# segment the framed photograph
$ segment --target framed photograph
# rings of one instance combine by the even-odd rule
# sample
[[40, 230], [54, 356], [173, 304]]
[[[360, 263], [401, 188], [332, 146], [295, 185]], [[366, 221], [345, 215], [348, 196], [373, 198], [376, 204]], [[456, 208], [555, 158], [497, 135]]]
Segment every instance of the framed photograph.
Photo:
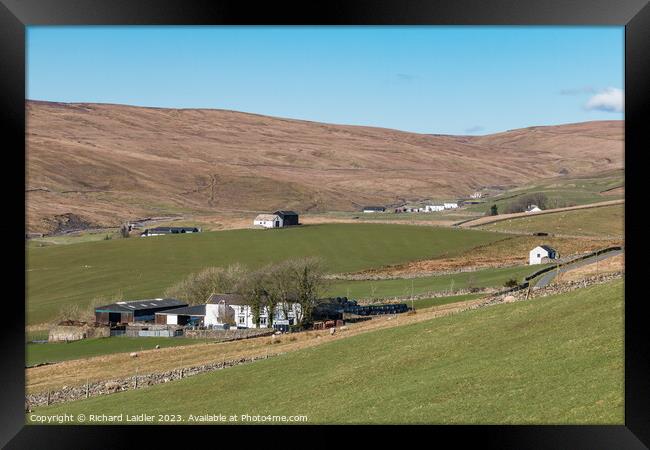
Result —
[[640, 216], [646, 128], [650, 8], [644, 1], [547, 3], [521, 2], [333, 2], [314, 10], [302, 5], [250, 5], [227, 1], [56, 2], [3, 0], [0, 7], [3, 117], [9, 140], [6, 191], [14, 201], [8, 216], [24, 215], [23, 268], [11, 263], [7, 275], [17, 293], [6, 300], [2, 444], [10, 448], [130, 447], [132, 439], [154, 435], [164, 442], [188, 428], [187, 444], [214, 442], [215, 426], [233, 430], [231, 442], [242, 425], [278, 437], [318, 425], [355, 425], [356, 432], [383, 435], [396, 427], [494, 448], [645, 448], [648, 444], [648, 338], [639, 279], [645, 267], [634, 221]]

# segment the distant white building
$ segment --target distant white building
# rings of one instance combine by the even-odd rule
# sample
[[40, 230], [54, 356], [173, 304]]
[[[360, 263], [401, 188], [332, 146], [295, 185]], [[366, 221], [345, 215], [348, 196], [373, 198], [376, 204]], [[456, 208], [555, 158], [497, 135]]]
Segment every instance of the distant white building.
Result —
[[446, 209], [454, 209], [458, 208], [458, 204], [455, 202], [446, 202], [443, 205], [445, 210]]
[[478, 191], [473, 193], [470, 196], [470, 198], [474, 199], [478, 199], [482, 198], [482, 192]]
[[543, 211], [536, 205], [531, 205], [527, 211], [526, 209], [526, 213], [531, 213], [539, 212]]
[[253, 222], [254, 226], [260, 226], [266, 228], [279, 228], [283, 226], [283, 219], [280, 215], [274, 214], [260, 214], [256, 216]]
[[545, 245], [543, 245], [535, 248], [529, 252], [529, 265], [540, 264], [548, 262], [553, 259], [557, 259], [558, 255], [556, 251], [550, 247]]
[[364, 206], [362, 210], [365, 213], [370, 213], [385, 212], [385, 207], [381, 206]]
[[444, 205], [426, 205], [425, 208], [425, 212], [433, 212], [442, 211], [445, 209]]

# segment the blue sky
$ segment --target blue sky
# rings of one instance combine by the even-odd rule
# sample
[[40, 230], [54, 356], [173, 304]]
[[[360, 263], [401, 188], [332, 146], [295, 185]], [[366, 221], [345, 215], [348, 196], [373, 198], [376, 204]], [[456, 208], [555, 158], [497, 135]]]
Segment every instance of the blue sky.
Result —
[[458, 134], [484, 134], [522, 127], [597, 120], [622, 119], [622, 94], [624, 79], [624, 27], [441, 27], [437, 26], [385, 27], [49, 27], [27, 27], [27, 98], [63, 102], [98, 102], [163, 107], [225, 109], [331, 123], [379, 126], [423, 133]]

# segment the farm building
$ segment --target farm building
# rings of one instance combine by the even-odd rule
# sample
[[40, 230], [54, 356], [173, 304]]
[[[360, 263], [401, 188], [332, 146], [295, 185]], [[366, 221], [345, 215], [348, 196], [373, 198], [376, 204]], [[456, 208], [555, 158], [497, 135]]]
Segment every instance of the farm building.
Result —
[[167, 310], [156, 313], [156, 323], [170, 325], [195, 325], [209, 327], [227, 328], [232, 325], [235, 326], [235, 311], [233, 307], [229, 305], [225, 299], [230, 294], [223, 294], [220, 298], [215, 295], [211, 296], [206, 304], [190, 306], [186, 307]]
[[446, 209], [454, 209], [458, 208], [458, 203], [456, 202], [446, 202], [443, 205], [445, 210]]
[[557, 258], [558, 256], [557, 251], [548, 246], [543, 245], [535, 248], [529, 252], [529, 265], [540, 264], [544, 263]]
[[[232, 308], [233, 320], [238, 328], [258, 328], [254, 321], [253, 311], [251, 307], [244, 298], [237, 294], [213, 294], [209, 297], [206, 313], [211, 309], [215, 310], [222, 305]], [[276, 306], [272, 320], [273, 324], [280, 323], [290, 325], [297, 323], [297, 319], [300, 315], [300, 305], [296, 303], [284, 303]], [[262, 307], [260, 314], [260, 321], [259, 328], [267, 328], [269, 325], [269, 311], [267, 307]], [[227, 310], [222, 313], [228, 316], [231, 311]], [[222, 311], [217, 311], [218, 315]]]
[[126, 323], [142, 321], [154, 321], [155, 317], [155, 313], [173, 308], [176, 308], [188, 306], [188, 304], [182, 301], [174, 299], [166, 299], [159, 298], [155, 299], [151, 299], [126, 302], [122, 301], [107, 305], [96, 307], [95, 312], [96, 322], [105, 324], [120, 323]]
[[201, 229], [196, 227], [154, 227], [156, 228], [146, 229], [142, 234], [141, 232], [141, 237], [156, 236], [170, 234], [175, 234], [194, 233], [201, 232]]
[[361, 210], [365, 213], [370, 213], [383, 212], [385, 211], [385, 207], [379, 206], [364, 206]]
[[278, 210], [272, 213], [281, 217], [283, 223], [283, 227], [299, 225], [299, 214], [293, 211]]
[[279, 215], [273, 214], [260, 214], [254, 218], [253, 225], [256, 226], [260, 226], [266, 228], [278, 228], [283, 226], [283, 219]]
[[206, 305], [192, 305], [194, 306], [189, 306], [178, 308], [169, 309], [155, 313], [155, 323], [162, 325], [203, 325], [206, 312]]
[[425, 208], [425, 212], [435, 212], [442, 211], [445, 209], [444, 205], [426, 205]]
[[253, 226], [260, 226], [266, 228], [278, 228], [296, 225], [299, 225], [298, 215], [296, 212], [279, 210], [274, 212], [271, 214], [260, 214], [256, 216], [253, 222]]

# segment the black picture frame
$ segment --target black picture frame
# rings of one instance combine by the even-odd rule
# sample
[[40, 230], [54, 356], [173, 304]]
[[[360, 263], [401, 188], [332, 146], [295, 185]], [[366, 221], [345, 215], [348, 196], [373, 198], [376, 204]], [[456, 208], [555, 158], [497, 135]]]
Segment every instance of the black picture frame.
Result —
[[[650, 68], [650, 6], [646, 0], [582, 0], [564, 1], [506, 0], [494, 1], [478, 0], [432, 1], [394, 0], [371, 3], [358, 0], [337, 0], [317, 5], [313, 3], [185, 0], [0, 0], [0, 121], [5, 127], [5, 175], [2, 179], [6, 199], [13, 200], [2, 225], [9, 249], [15, 254], [3, 273], [16, 292], [4, 299], [5, 314], [12, 318], [2, 323], [4, 370], [0, 371], [3, 392], [0, 425], [0, 444], [9, 448], [128, 448], [136, 435], [154, 442], [171, 442], [172, 436], [180, 434], [175, 427], [24, 426], [24, 305], [18, 301], [25, 293], [25, 269], [15, 262], [25, 260], [24, 242], [14, 224], [16, 216], [25, 212], [24, 182], [25, 152], [25, 27], [31, 25], [260, 25], [616, 25], [625, 26], [625, 155], [626, 183], [625, 230], [626, 234], [625, 327], [625, 426], [441, 426], [399, 427], [400, 432], [423, 434], [424, 442], [439, 442], [450, 437], [456, 444], [474, 442], [488, 448], [602, 448], [635, 449], [650, 446], [650, 367], [648, 326], [642, 311], [643, 294], [644, 249], [639, 225], [642, 213], [643, 153], [649, 149], [645, 120], [648, 116]], [[340, 430], [350, 431], [350, 427], [328, 427], [316, 430], [308, 426], [298, 426], [299, 432], [308, 432], [300, 440], [304, 446], [336, 435], [332, 442], [340, 443]], [[362, 436], [382, 436], [394, 434], [393, 427], [353, 427]], [[265, 432], [265, 443], [286, 439], [286, 431], [278, 427], [255, 427]], [[192, 427], [188, 435], [198, 442], [215, 432], [213, 427]]]

